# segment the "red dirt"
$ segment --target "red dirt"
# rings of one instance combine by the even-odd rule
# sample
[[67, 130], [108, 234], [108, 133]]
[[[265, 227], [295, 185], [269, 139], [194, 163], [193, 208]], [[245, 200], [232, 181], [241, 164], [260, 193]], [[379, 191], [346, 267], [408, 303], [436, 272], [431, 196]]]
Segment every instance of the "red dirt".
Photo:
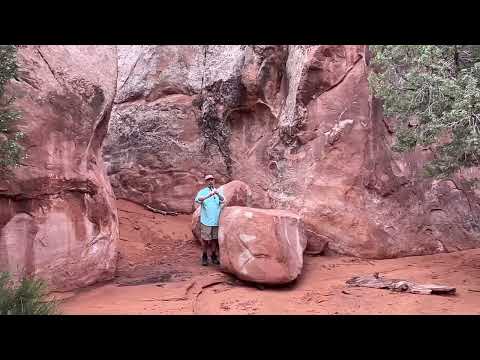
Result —
[[[88, 288], [62, 296], [61, 311], [65, 314], [480, 314], [480, 249], [444, 254], [372, 261], [346, 257], [305, 256], [305, 263], [302, 275], [293, 285], [281, 288], [259, 288], [246, 284], [220, 272], [218, 267], [201, 267], [200, 262], [200, 249], [190, 231], [190, 215], [163, 216], [126, 201], [118, 200], [120, 223], [120, 253], [117, 276], [113, 282]], [[378, 271], [381, 276], [409, 280], [419, 283], [434, 283], [456, 287], [458, 293], [453, 296], [417, 295], [406, 293], [394, 293], [387, 290], [347, 287], [344, 282], [354, 276], [371, 274]]]

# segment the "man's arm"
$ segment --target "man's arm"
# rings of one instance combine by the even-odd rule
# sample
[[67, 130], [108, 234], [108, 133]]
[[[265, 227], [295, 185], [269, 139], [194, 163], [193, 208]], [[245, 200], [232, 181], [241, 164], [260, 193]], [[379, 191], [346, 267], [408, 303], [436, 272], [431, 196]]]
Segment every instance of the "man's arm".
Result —
[[215, 192], [218, 196], [220, 201], [221, 202], [223, 203], [225, 199], [221, 193], [221, 192], [216, 189], [215, 188]]
[[205, 200], [214, 195], [214, 192], [210, 192], [207, 196], [202, 197], [198, 196], [200, 195], [200, 192], [197, 196], [195, 200], [195, 202], [200, 203], [200, 204]]

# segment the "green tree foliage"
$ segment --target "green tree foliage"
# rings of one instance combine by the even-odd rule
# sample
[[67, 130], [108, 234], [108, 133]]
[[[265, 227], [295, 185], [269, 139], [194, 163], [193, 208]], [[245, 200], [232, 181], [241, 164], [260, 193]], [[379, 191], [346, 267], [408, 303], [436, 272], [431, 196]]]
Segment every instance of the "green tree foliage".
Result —
[[450, 140], [445, 143], [439, 143], [435, 159], [426, 168], [427, 175], [441, 177], [450, 175], [462, 166], [468, 167], [479, 165], [480, 161], [480, 46], [468, 45], [371, 45], [373, 70], [369, 80], [376, 96], [383, 100], [385, 115], [398, 117], [400, 124], [394, 151], [409, 151], [418, 144], [427, 145], [437, 142], [440, 136], [447, 136]]
[[17, 165], [23, 159], [22, 150], [18, 142], [24, 135], [20, 132], [14, 130], [14, 123], [19, 119], [20, 114], [11, 108], [14, 98], [7, 99], [4, 95], [5, 86], [8, 81], [16, 76], [17, 71], [16, 56], [16, 47], [11, 45], [0, 45], [0, 169], [4, 169], [8, 167]]
[[48, 315], [55, 314], [57, 306], [56, 302], [51, 300], [46, 300], [47, 292], [46, 287], [43, 281], [29, 277], [23, 277], [20, 282], [16, 283], [12, 281], [8, 273], [4, 272], [0, 274], [0, 315]]

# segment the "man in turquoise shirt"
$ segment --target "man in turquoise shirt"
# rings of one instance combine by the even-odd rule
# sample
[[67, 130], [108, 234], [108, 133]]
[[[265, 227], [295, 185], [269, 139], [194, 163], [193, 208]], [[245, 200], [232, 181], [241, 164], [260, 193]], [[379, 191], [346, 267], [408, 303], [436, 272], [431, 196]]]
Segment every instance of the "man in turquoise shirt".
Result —
[[211, 247], [211, 257], [212, 263], [218, 265], [219, 263], [216, 252], [218, 245], [218, 234], [219, 218], [221, 209], [221, 205], [224, 201], [224, 197], [219, 190], [214, 187], [215, 183], [215, 178], [211, 175], [206, 175], [205, 180], [208, 186], [200, 190], [195, 198], [195, 202], [201, 204], [200, 220], [202, 252], [202, 266], [208, 266], [208, 248]]

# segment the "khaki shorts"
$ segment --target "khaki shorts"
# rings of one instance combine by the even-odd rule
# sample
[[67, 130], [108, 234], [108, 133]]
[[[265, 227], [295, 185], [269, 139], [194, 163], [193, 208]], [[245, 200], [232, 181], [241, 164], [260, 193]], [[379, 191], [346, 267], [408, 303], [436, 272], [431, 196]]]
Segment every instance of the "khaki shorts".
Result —
[[218, 226], [207, 226], [203, 224], [200, 224], [201, 235], [201, 239], [207, 241], [214, 240], [218, 240]]

